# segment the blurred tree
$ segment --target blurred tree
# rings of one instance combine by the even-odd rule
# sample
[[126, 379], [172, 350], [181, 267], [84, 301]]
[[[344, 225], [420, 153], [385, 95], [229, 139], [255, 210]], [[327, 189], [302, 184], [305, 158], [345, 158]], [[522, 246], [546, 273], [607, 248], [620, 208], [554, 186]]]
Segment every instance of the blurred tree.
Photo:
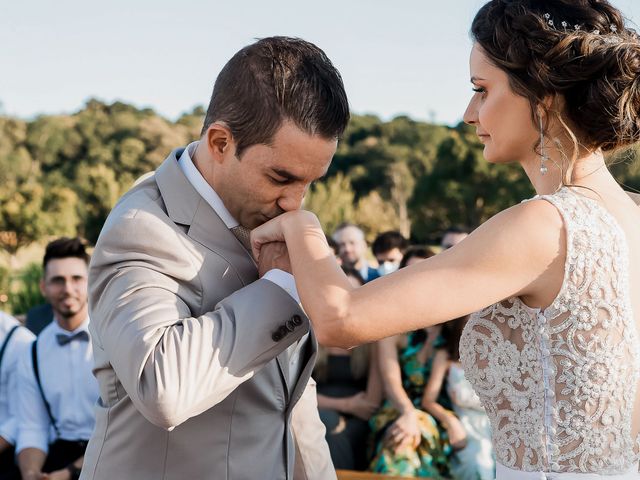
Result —
[[19, 249], [41, 238], [49, 233], [48, 227], [52, 223], [47, 220], [47, 212], [43, 210], [44, 194], [44, 187], [40, 184], [33, 182], [21, 184], [19, 190], [14, 193], [11, 198], [4, 198], [0, 207], [0, 246], [4, 252], [8, 253], [10, 257], [10, 263], [13, 263], [13, 258]]
[[318, 217], [325, 231], [330, 235], [340, 223], [353, 220], [355, 210], [354, 199], [355, 196], [351, 186], [349, 178], [340, 173], [325, 182], [313, 185], [305, 198], [304, 204], [304, 208], [315, 213]]
[[[186, 145], [199, 137], [205, 110], [199, 105], [173, 123], [147, 108], [142, 109], [120, 102], [110, 103], [91, 98], [81, 110], [71, 115], [41, 116], [28, 122], [0, 115], [0, 248], [10, 258], [21, 247], [49, 235], [81, 235], [94, 242], [106, 217], [117, 200], [140, 176], [154, 170], [174, 148]], [[386, 229], [398, 229], [418, 243], [434, 241], [443, 229], [460, 223], [475, 227], [494, 214], [532, 195], [533, 190], [518, 166], [490, 165], [482, 158], [482, 148], [472, 128], [462, 123], [454, 127], [436, 125], [401, 116], [385, 122], [375, 115], [353, 115], [325, 179], [311, 187], [305, 207], [316, 212], [329, 233], [343, 220], [361, 223], [370, 237]], [[637, 147], [610, 156], [611, 168], [618, 181], [640, 191], [640, 151]]]
[[40, 279], [42, 278], [42, 268], [40, 264], [36, 263], [31, 263], [17, 274], [11, 281], [8, 300], [12, 314], [17, 315], [25, 314], [31, 308], [37, 305], [44, 303], [44, 298], [41, 293], [39, 286]]
[[79, 168], [74, 182], [76, 190], [83, 201], [79, 207], [79, 221], [78, 232], [91, 243], [95, 243], [106, 219], [110, 211], [115, 204], [121, 192], [116, 177], [116, 173], [105, 165], [92, 166], [84, 165]]

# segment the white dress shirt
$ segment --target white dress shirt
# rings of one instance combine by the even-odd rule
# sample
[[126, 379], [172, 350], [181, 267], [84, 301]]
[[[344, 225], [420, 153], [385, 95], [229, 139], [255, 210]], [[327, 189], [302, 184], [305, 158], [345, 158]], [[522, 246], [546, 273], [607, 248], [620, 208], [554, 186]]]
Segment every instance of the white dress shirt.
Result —
[[[6, 347], [0, 368], [0, 436], [11, 444], [15, 445], [18, 427], [17, 412], [18, 401], [17, 396], [17, 370], [19, 359], [23, 356], [23, 351], [28, 350], [35, 336], [27, 328], [21, 327], [15, 331]], [[17, 320], [0, 310], [0, 346], [4, 344], [6, 337], [12, 328], [20, 324]]]
[[[178, 161], [180, 167], [185, 176], [195, 189], [217, 214], [229, 229], [236, 227], [240, 224], [230, 213], [219, 196], [198, 170], [192, 160], [192, 157], [200, 141], [195, 141], [188, 145], [180, 157]], [[289, 273], [279, 269], [272, 269], [265, 274], [263, 278], [274, 283], [283, 289], [298, 303], [300, 303], [294, 277]], [[289, 367], [290, 371], [290, 380], [295, 381], [298, 377], [302, 368], [298, 354], [304, 345], [309, 335], [305, 334], [299, 341], [291, 346], [289, 352], [290, 363]]]
[[[39, 334], [37, 342], [38, 365], [42, 387], [59, 431], [61, 440], [89, 440], [95, 424], [94, 406], [99, 396], [98, 383], [92, 372], [94, 364], [91, 341], [74, 340], [64, 345], [59, 345], [56, 336], [60, 334], [70, 336], [82, 331], [88, 332], [89, 318], [73, 332], [62, 329], [55, 320], [51, 323]], [[18, 414], [19, 424], [16, 448], [17, 453], [26, 448], [36, 448], [48, 453], [48, 445], [56, 440], [56, 433], [49, 417], [35, 378], [30, 348], [21, 357], [18, 370]]]

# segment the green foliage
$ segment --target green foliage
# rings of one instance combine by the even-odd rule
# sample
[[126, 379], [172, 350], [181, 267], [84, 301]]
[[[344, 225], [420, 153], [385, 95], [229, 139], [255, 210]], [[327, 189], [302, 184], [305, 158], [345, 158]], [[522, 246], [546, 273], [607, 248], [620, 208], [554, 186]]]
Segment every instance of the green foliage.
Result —
[[0, 311], [9, 311], [10, 307], [9, 300], [10, 276], [8, 268], [0, 266]]
[[39, 284], [42, 274], [42, 267], [38, 264], [32, 263], [19, 272], [17, 276], [12, 279], [9, 297], [9, 303], [11, 310], [14, 315], [24, 314], [32, 307], [43, 303], [44, 299], [40, 291]]
[[353, 218], [355, 209], [354, 201], [355, 196], [349, 179], [340, 173], [325, 182], [315, 184], [305, 198], [304, 208], [313, 212], [317, 215], [325, 231], [329, 234], [334, 231], [337, 226], [342, 223]]
[[[174, 148], [185, 145], [199, 137], [205, 110], [199, 105], [173, 123], [148, 110], [117, 102], [108, 104], [92, 98], [80, 112], [71, 115], [41, 116], [29, 122], [0, 115], [0, 248], [11, 257], [21, 248], [44, 237], [79, 234], [95, 242], [106, 217], [117, 200], [140, 176], [155, 169]], [[340, 143], [326, 179], [311, 188], [305, 206], [317, 213], [328, 233], [343, 221], [360, 222], [370, 238], [387, 229], [398, 229], [417, 242], [433, 242], [442, 230], [454, 224], [478, 225], [494, 214], [532, 195], [533, 190], [519, 167], [490, 165], [482, 158], [482, 148], [472, 128], [463, 124], [452, 127], [420, 122], [402, 115], [386, 122], [373, 115], [354, 115]], [[640, 150], [636, 148], [611, 156], [613, 174], [621, 182], [640, 191]]]
[[41, 116], [30, 122], [0, 116], [0, 247], [10, 255], [15, 255], [18, 249], [46, 236], [83, 235], [91, 242], [95, 242], [107, 215], [119, 197], [142, 175], [155, 169], [173, 148], [186, 144], [198, 137], [203, 113], [202, 107], [196, 108], [175, 123], [167, 121], [148, 109], [141, 110], [120, 102], [109, 105], [97, 100], [89, 100], [84, 109], [72, 115]]

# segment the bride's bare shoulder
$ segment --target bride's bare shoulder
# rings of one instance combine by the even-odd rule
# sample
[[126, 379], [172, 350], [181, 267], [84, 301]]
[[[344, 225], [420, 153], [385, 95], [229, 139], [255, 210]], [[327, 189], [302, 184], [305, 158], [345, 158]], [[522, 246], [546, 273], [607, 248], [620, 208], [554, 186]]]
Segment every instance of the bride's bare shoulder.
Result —
[[519, 242], [514, 245], [524, 246], [531, 244], [538, 245], [546, 240], [556, 241], [563, 232], [564, 228], [562, 216], [557, 207], [548, 201], [536, 198], [513, 206], [495, 215], [476, 230], [475, 234], [485, 236], [494, 240], [499, 239], [509, 242]]

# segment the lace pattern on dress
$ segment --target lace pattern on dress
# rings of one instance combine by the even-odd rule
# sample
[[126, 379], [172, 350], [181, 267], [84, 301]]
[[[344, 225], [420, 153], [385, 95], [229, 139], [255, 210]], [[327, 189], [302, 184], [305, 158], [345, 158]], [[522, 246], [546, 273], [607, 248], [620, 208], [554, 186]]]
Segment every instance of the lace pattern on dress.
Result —
[[497, 460], [505, 466], [525, 471], [570, 472], [612, 474], [627, 472], [639, 460], [635, 450], [640, 441], [632, 439], [631, 426], [636, 390], [640, 381], [640, 343], [632, 311], [629, 282], [629, 253], [624, 232], [613, 217], [596, 201], [583, 197], [566, 187], [552, 195], [533, 198], [547, 200], [560, 211], [565, 225], [567, 245], [564, 280], [559, 293], [551, 305], [543, 310], [531, 308], [515, 297], [505, 300], [472, 315], [462, 334], [460, 353], [466, 376], [477, 392], [491, 421]]

